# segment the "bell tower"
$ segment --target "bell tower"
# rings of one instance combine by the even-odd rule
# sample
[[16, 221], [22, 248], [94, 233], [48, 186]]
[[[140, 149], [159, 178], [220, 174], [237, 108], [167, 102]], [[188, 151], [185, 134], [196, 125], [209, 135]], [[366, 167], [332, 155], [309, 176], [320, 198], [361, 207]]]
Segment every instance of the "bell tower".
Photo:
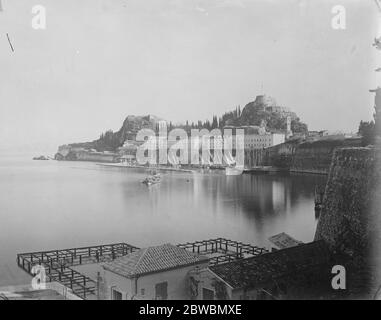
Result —
[[377, 136], [381, 136], [381, 127], [380, 123], [381, 117], [381, 87], [376, 87], [378, 88], [369, 91], [375, 93], [375, 103], [374, 107], [375, 111], [374, 115], [375, 127], [375, 135]]
[[286, 120], [287, 128], [286, 135], [286, 139], [290, 138], [293, 134], [291, 127], [291, 118], [289, 115]]

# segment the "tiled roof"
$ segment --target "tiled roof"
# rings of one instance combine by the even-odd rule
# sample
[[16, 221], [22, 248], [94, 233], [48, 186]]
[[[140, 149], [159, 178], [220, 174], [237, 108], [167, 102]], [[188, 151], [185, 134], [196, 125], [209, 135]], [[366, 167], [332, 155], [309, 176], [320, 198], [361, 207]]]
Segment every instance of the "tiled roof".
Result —
[[103, 265], [103, 268], [128, 278], [149, 273], [153, 273], [199, 263], [206, 262], [210, 259], [206, 257], [192, 253], [186, 250], [170, 244], [164, 244], [164, 245], [146, 248], [134, 252]]
[[298, 274], [307, 271], [311, 270], [316, 267], [324, 265], [328, 263], [331, 256], [329, 250], [324, 241], [316, 241], [311, 243], [276, 251], [251, 258], [244, 259], [211, 267], [209, 269], [235, 289], [247, 287], [254, 287], [260, 284], [265, 284], [272, 280], [277, 279], [294, 274]]

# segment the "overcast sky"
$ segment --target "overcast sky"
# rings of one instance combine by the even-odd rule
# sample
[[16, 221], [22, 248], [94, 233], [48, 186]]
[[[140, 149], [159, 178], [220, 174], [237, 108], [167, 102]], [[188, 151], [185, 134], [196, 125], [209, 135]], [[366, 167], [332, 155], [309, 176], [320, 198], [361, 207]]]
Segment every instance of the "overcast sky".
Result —
[[[375, 73], [377, 51], [370, 45], [377, 34], [377, 9], [373, 0], [317, 1], [289, 0], [199, 0], [64, 0], [0, 0], [3, 10], [0, 14], [0, 149], [15, 148], [34, 148], [53, 152], [59, 144], [92, 140], [106, 129], [118, 130], [127, 114], [153, 114], [175, 122], [211, 118], [239, 105], [243, 106], [263, 92], [274, 97], [278, 103], [294, 110], [311, 129], [323, 129], [356, 131], [360, 119], [370, 120], [372, 114], [373, 96], [367, 91], [378, 84]], [[33, 5], [44, 5], [47, 10], [47, 30], [34, 30], [31, 25]], [[338, 4], [344, 5], [347, 13], [346, 30], [333, 30], [331, 26], [332, 7]], [[15, 52], [11, 51], [6, 34], [10, 36]]]

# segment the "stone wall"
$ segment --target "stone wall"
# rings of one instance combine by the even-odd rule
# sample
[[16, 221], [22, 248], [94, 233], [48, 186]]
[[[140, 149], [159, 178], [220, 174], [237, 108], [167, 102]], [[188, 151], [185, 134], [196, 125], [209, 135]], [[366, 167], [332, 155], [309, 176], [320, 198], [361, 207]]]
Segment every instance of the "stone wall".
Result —
[[292, 161], [291, 165], [290, 170], [296, 172], [316, 173], [323, 174], [328, 174], [329, 169], [335, 149], [339, 147], [352, 146], [360, 146], [361, 142], [359, 139], [340, 139], [336, 140], [321, 140], [310, 142], [306, 142], [299, 144], [295, 150]]
[[245, 150], [245, 167], [250, 168], [256, 166], [272, 166], [282, 168], [286, 168], [293, 172], [309, 173], [328, 174], [334, 150], [339, 147], [351, 146], [352, 147], [361, 145], [361, 139], [344, 139], [330, 140], [322, 140], [307, 142], [301, 142], [297, 140], [286, 142], [275, 146], [260, 150]]
[[364, 285], [368, 281], [371, 286], [375, 284], [373, 276], [365, 275], [368, 273], [373, 275], [375, 270], [379, 270], [377, 264], [381, 255], [379, 244], [381, 240], [380, 236], [381, 230], [381, 194], [380, 190], [381, 168], [379, 161], [381, 150], [377, 148], [341, 148], [336, 150], [332, 159], [321, 212], [314, 240], [325, 240], [332, 250], [349, 257], [349, 267], [355, 270], [352, 282], [352, 289], [356, 281]]
[[258, 166], [267, 166], [286, 167], [290, 167], [295, 149], [298, 143], [294, 141], [295, 142], [288, 142], [264, 149], [245, 150], [245, 167], [250, 168]]
[[263, 165], [264, 162], [265, 150], [261, 149], [254, 149], [252, 150], [245, 150], [245, 166], [246, 168], [250, 168]]
[[364, 235], [369, 234], [368, 229], [371, 225], [370, 220], [369, 222], [371, 209], [373, 193], [372, 189], [376, 186], [376, 171], [375, 165], [376, 151], [372, 148], [341, 148], [336, 150], [333, 157], [325, 192], [321, 214], [317, 228], [315, 240], [323, 239], [333, 246], [352, 251], [353, 241], [349, 241], [352, 245], [347, 244], [346, 239], [352, 238], [356, 243], [353, 248], [360, 248], [366, 246], [368, 239]]
[[299, 144], [298, 140], [288, 142], [284, 143], [265, 149], [266, 153], [265, 158], [264, 156], [265, 161], [265, 165], [277, 167], [282, 168], [290, 168], [292, 165], [293, 159], [297, 148]]

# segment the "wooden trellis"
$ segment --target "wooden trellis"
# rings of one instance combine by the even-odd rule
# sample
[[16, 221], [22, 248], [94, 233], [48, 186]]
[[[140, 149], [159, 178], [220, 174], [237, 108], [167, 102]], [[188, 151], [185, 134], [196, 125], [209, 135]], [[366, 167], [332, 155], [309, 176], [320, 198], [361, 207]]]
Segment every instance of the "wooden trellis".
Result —
[[210, 259], [210, 265], [214, 265], [219, 264], [230, 262], [238, 259], [242, 259], [248, 256], [255, 256], [266, 253], [269, 251], [265, 248], [258, 247], [253, 245], [224, 238], [215, 238], [217, 239], [201, 240], [202, 241], [188, 242], [183, 244], [179, 244], [178, 246], [194, 253], [208, 255], [218, 254]]
[[74, 270], [73, 266], [91, 263], [96, 263], [110, 261], [140, 249], [125, 243], [112, 244], [86, 247], [67, 249], [38, 252], [24, 253], [17, 255], [17, 265], [29, 274], [33, 276], [33, 266], [40, 265], [45, 268], [46, 277], [48, 282], [56, 281], [69, 288], [72, 289], [73, 293], [84, 299], [96, 298], [97, 292], [97, 285], [96, 281]]

